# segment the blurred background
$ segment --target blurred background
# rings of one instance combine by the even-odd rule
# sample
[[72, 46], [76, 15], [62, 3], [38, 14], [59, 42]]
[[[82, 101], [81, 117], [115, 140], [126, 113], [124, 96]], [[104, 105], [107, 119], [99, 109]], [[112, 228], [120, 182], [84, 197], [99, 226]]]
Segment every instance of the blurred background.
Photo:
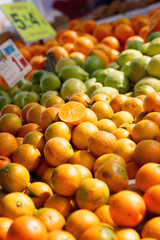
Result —
[[[56, 30], [63, 28], [67, 28], [69, 21], [73, 19], [78, 19], [82, 20], [89, 19], [93, 19], [97, 21], [101, 21], [101, 19], [106, 19], [106, 22], [119, 17], [122, 15], [127, 17], [127, 13], [129, 16], [138, 14], [137, 12], [139, 9], [139, 14], [145, 15], [145, 13], [153, 8], [157, 8], [160, 7], [160, 1], [154, 0], [26, 0], [26, 2], [33, 2], [42, 14], [51, 24]], [[0, 32], [8, 31], [13, 31], [11, 24], [3, 13], [0, 8]], [[19, 0], [0, 0], [0, 6], [3, 4], [8, 4], [16, 2], [22, 2]]]

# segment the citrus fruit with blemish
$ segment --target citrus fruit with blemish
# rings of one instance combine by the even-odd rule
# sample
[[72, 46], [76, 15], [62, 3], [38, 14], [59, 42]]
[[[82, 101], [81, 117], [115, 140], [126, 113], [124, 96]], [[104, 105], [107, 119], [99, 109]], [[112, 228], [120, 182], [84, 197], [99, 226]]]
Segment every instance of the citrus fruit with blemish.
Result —
[[109, 104], [109, 103], [103, 101], [99, 101], [92, 104], [94, 105], [91, 106], [91, 110], [97, 115], [98, 120], [105, 119], [103, 118], [107, 118], [111, 119], [114, 113], [110, 105]]
[[39, 124], [39, 119], [41, 114], [46, 108], [46, 107], [39, 104], [38, 105], [32, 106], [27, 112], [26, 117], [26, 121], [29, 123], [35, 123]]
[[111, 132], [115, 129], [117, 128], [116, 124], [112, 121], [109, 119], [102, 119], [96, 122], [98, 123], [96, 125], [100, 131], [104, 131]]
[[59, 108], [58, 108], [54, 106], [53, 106], [51, 107], [50, 107], [44, 110], [41, 114], [39, 118], [39, 124], [40, 126], [43, 130], [44, 131], [48, 128], [46, 127], [50, 127], [48, 126], [53, 123], [58, 121], [59, 120], [58, 111], [59, 113]]
[[44, 155], [46, 159], [47, 162], [52, 166], [58, 166], [64, 163], [66, 163], [68, 162], [70, 157], [72, 156], [74, 152], [72, 147], [68, 140], [64, 138], [60, 137], [55, 137], [50, 139], [46, 142], [46, 143], [44, 147]]
[[107, 184], [111, 192], [114, 193], [118, 192], [124, 189], [128, 186], [128, 177], [126, 167], [125, 167], [121, 164], [117, 162], [109, 161], [100, 166], [95, 173], [95, 177], [104, 182]]
[[113, 152], [118, 155], [122, 157], [125, 161], [127, 163], [131, 161], [132, 160], [132, 156], [135, 149], [136, 145], [131, 139], [123, 138], [118, 140], [117, 140], [114, 146]]
[[124, 123], [132, 123], [134, 119], [130, 112], [125, 111], [121, 110], [123, 111], [116, 112], [111, 118], [111, 120], [115, 123], [117, 127], [119, 127]]
[[133, 141], [137, 143], [143, 140], [147, 139], [151, 139], [155, 140], [159, 133], [159, 129], [158, 125], [154, 122], [150, 120], [145, 119], [143, 120], [142, 120], [137, 123], [136, 124], [133, 128], [131, 134]]
[[123, 158], [120, 156], [114, 153], [107, 153], [109, 154], [104, 154], [96, 159], [95, 164], [94, 162], [93, 170], [95, 174], [99, 167], [100, 167], [104, 164], [108, 162], [112, 162], [119, 163], [123, 166], [126, 167], [126, 164]]
[[21, 128], [22, 124], [21, 118], [16, 114], [12, 113], [7, 113], [2, 116], [1, 115], [0, 122], [0, 132], [7, 132], [11, 134], [15, 135], [20, 128]]
[[30, 180], [30, 176], [29, 172], [25, 167], [20, 164], [14, 163], [9, 163], [1, 168], [0, 173], [0, 184], [5, 191], [10, 193], [11, 192], [22, 192], [29, 184]]
[[89, 178], [82, 181], [76, 192], [75, 198], [79, 208], [83, 209], [87, 209], [91, 211], [94, 211], [99, 207], [103, 205], [108, 203], [110, 195], [110, 192], [108, 187], [103, 181], [96, 179]]
[[71, 137], [71, 130], [68, 125], [64, 122], [57, 121], [57, 122], [50, 124], [45, 131], [45, 140], [47, 141], [52, 138], [57, 137], [61, 137], [67, 139], [70, 143]]
[[12, 160], [14, 163], [18, 163], [22, 165], [27, 168], [29, 172], [35, 171], [38, 166], [40, 162], [41, 158], [41, 154], [39, 150], [34, 146], [30, 144], [23, 144], [17, 148], [13, 153], [12, 156]]
[[45, 141], [44, 134], [42, 132], [38, 131], [32, 131], [28, 133], [28, 135], [27, 133], [23, 139], [23, 144], [30, 144], [34, 146], [42, 153], [43, 153], [44, 145], [45, 145]]
[[88, 147], [91, 152], [97, 157], [102, 155], [103, 154], [108, 153], [112, 153], [113, 151], [113, 147], [115, 143], [117, 140], [115, 136], [111, 133], [103, 131], [97, 131], [93, 133], [92, 133], [88, 140]]

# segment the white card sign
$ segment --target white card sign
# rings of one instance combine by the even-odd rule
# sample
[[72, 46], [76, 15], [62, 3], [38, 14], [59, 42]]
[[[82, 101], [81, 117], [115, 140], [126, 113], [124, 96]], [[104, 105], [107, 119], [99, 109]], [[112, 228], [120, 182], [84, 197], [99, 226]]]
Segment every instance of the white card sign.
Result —
[[16, 46], [10, 38], [9, 40], [8, 40], [0, 46], [0, 73], [9, 87], [12, 87], [28, 73], [32, 68], [31, 66], [20, 52]]

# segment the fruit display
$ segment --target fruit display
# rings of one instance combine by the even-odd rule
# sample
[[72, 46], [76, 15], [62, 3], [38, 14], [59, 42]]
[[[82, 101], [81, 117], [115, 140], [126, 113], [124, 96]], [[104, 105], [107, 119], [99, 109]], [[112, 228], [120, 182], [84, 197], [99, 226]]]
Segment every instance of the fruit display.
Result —
[[[98, 25], [92, 20], [87, 20], [83, 22], [76, 20], [70, 21], [69, 30], [63, 29], [59, 31], [54, 39], [45, 40], [43, 44], [36, 43], [26, 46], [22, 43], [14, 42], [33, 67], [24, 79], [11, 88], [5, 85], [2, 76], [0, 87], [0, 240], [39, 240], [111, 240], [160, 240], [160, 129], [160, 32], [156, 22], [151, 29], [150, 24], [160, 11], [154, 10], [146, 16], [138, 16], [131, 19], [121, 18], [112, 23], [105, 23]], [[44, 57], [49, 52], [53, 52], [55, 61], [54, 72], [49, 71], [46, 67]]]

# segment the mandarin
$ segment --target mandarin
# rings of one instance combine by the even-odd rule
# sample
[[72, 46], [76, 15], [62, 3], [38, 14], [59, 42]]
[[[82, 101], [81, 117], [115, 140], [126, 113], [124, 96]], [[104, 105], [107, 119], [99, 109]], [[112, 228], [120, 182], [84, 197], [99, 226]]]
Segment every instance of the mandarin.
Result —
[[51, 166], [55, 166], [55, 167], [68, 162], [70, 157], [72, 156], [74, 152], [72, 147], [68, 140], [64, 138], [60, 137], [54, 137], [50, 139], [49, 139], [46, 143], [44, 147], [44, 155], [46, 160]]
[[16, 218], [10, 227], [10, 228], [7, 235], [7, 239], [10, 240], [16, 240], [20, 239], [29, 240], [36, 240], [41, 239], [46, 240], [48, 239], [48, 235], [47, 230], [45, 226], [40, 220], [33, 216], [21, 216]]
[[73, 195], [74, 195], [80, 184], [81, 180], [81, 175], [79, 171], [74, 165], [68, 164], [62, 164], [54, 169], [51, 179], [53, 191], [63, 196], [67, 196], [69, 197]]
[[141, 166], [137, 172], [136, 177], [135, 175], [136, 183], [137, 187], [143, 192], [145, 192], [151, 187], [155, 185], [160, 184], [160, 164], [156, 163], [147, 163], [142, 166]]
[[122, 190], [124, 191], [120, 191], [112, 196], [110, 199], [109, 204], [110, 208], [109, 208], [111, 216], [114, 222], [121, 226], [129, 227], [133, 227], [137, 225], [142, 221], [145, 216], [146, 212], [146, 207], [145, 203], [143, 199], [138, 193], [128, 190]]
[[95, 210], [103, 205], [107, 204], [109, 200], [110, 194], [109, 188], [108, 187], [106, 183], [100, 180], [92, 178], [88, 178], [83, 181], [82, 182], [78, 188], [75, 195], [76, 201], [78, 205], [79, 208], [83, 209], [87, 209], [91, 211], [95, 211]]
[[67, 231], [72, 234], [77, 238], [75, 239], [80, 239], [80, 238], [85, 231], [93, 226], [95, 226], [99, 224], [100, 222], [98, 217], [92, 212], [88, 210], [84, 209], [79, 209], [81, 210], [77, 210], [71, 214], [70, 215], [67, 219], [65, 228], [66, 230]]

